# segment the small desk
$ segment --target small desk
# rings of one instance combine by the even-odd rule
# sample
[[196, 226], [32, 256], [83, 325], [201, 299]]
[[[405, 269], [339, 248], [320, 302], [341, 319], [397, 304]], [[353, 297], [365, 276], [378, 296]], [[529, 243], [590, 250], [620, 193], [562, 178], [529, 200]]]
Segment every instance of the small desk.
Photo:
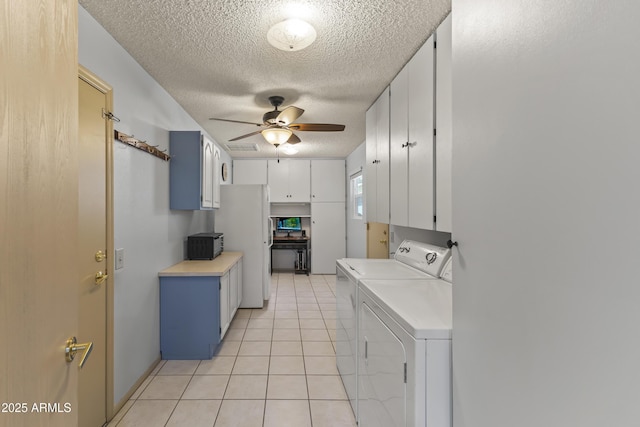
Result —
[[306, 237], [274, 237], [272, 246], [271, 247], [271, 274], [273, 271], [273, 250], [297, 250], [299, 254], [294, 269], [295, 273], [309, 275], [310, 269], [308, 253], [310, 248], [310, 238]]

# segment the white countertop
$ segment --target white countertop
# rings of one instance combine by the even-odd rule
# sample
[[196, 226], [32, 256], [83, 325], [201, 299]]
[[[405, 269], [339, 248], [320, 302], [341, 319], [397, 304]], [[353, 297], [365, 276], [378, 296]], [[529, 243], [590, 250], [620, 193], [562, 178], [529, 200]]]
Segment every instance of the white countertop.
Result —
[[222, 252], [219, 256], [212, 260], [185, 260], [159, 272], [158, 274], [160, 277], [175, 276], [222, 276], [231, 269], [231, 267], [239, 261], [243, 257], [243, 252]]
[[359, 282], [360, 291], [365, 293], [410, 334], [417, 339], [451, 339], [452, 321], [452, 285], [446, 281], [433, 279], [417, 280], [384, 280], [366, 279]]

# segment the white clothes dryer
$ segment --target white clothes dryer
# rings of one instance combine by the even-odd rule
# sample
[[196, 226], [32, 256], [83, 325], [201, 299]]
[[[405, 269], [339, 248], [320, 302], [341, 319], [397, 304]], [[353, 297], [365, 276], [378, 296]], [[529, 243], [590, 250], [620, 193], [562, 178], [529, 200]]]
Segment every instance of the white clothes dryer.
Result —
[[[415, 280], [378, 280], [364, 279], [359, 282], [358, 383], [359, 427], [450, 427], [452, 423], [451, 331], [452, 327], [452, 284], [444, 280], [431, 279]], [[451, 278], [449, 261], [447, 276]]]
[[439, 277], [444, 264], [450, 257], [450, 249], [409, 240], [405, 240], [399, 247], [393, 259], [360, 259], [346, 258], [337, 260], [336, 273], [336, 308], [337, 312], [336, 333], [336, 363], [353, 411], [358, 421], [358, 389], [357, 385], [358, 365], [358, 341], [357, 337], [358, 325], [358, 281], [365, 279], [393, 279], [414, 280], [435, 279]]

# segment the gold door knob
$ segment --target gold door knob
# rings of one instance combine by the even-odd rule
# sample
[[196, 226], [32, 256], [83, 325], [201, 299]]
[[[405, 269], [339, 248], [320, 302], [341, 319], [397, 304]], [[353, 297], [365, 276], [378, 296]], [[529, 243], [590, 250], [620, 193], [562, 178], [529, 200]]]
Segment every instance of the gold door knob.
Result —
[[66, 341], [65, 352], [65, 358], [68, 363], [72, 362], [74, 359], [78, 350], [85, 350], [78, 367], [82, 368], [88, 357], [92, 351], [93, 343], [89, 342], [80, 344], [78, 344], [75, 336], [70, 338]]
[[104, 274], [102, 271], [98, 271], [95, 276], [95, 284], [98, 285], [102, 284], [108, 277], [108, 274]]
[[379, 243], [384, 244], [388, 243], [387, 242], [387, 240], [380, 240]]
[[100, 262], [107, 258], [107, 255], [100, 250], [97, 253], [96, 251], [95, 258], [96, 262]]

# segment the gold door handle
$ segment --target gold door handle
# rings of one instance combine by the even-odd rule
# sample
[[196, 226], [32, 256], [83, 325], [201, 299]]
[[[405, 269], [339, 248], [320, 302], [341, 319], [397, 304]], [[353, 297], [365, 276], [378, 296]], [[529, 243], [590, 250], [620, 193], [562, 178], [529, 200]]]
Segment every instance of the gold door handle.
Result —
[[384, 244], [388, 243], [387, 242], [387, 240], [380, 240], [379, 243]]
[[102, 284], [108, 277], [108, 274], [105, 274], [101, 271], [100, 271], [96, 273], [95, 278], [95, 284], [98, 285]]
[[100, 250], [95, 254], [95, 258], [96, 262], [100, 262], [106, 259], [107, 257], [107, 255]]
[[78, 367], [82, 368], [88, 357], [92, 351], [93, 343], [89, 342], [80, 344], [78, 344], [75, 336], [68, 339], [66, 343], [65, 350], [65, 358], [68, 363], [72, 362], [74, 359], [78, 350], [85, 350]]

